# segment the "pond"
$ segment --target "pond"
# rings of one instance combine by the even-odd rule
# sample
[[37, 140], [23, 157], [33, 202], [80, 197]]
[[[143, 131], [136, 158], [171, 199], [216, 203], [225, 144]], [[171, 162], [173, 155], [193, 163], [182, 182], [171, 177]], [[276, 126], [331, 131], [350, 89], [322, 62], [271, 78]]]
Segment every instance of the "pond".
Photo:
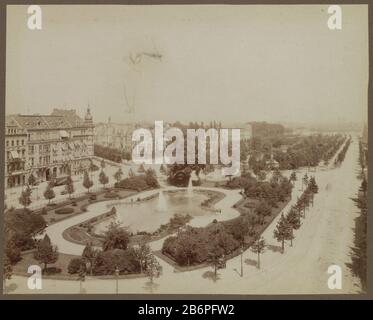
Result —
[[110, 219], [104, 220], [98, 223], [94, 227], [94, 231], [99, 234], [107, 230], [107, 226], [113, 221], [119, 221], [124, 226], [128, 227], [131, 232], [135, 233], [139, 231], [153, 232], [157, 230], [161, 224], [165, 224], [169, 222], [170, 218], [177, 214], [184, 215], [188, 214], [193, 217], [204, 215], [215, 215], [214, 213], [201, 207], [202, 202], [209, 198], [208, 193], [195, 192], [181, 191], [161, 192], [150, 199], [131, 203], [127, 200], [116, 202], [106, 203], [106, 210], [109, 210], [114, 205], [117, 211], [117, 216]]

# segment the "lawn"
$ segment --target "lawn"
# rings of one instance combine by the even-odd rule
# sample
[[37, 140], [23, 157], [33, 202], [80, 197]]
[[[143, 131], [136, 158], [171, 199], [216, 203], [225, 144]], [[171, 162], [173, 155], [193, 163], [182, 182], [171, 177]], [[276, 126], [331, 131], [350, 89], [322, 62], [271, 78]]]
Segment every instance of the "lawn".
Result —
[[[44, 276], [53, 276], [53, 278], [59, 278], [63, 279], [67, 278], [72, 279], [78, 277], [75, 275], [71, 275], [67, 272], [67, 268], [69, 263], [71, 259], [77, 256], [60, 253], [58, 259], [56, 263], [48, 265], [48, 268], [51, 272]], [[13, 266], [13, 270], [14, 274], [25, 276], [30, 276], [27, 271], [29, 266], [34, 265], [38, 265], [43, 269], [43, 264], [34, 259], [34, 251], [30, 251], [22, 254], [22, 258], [17, 264]], [[60, 270], [60, 272], [52, 272], [54, 270]]]

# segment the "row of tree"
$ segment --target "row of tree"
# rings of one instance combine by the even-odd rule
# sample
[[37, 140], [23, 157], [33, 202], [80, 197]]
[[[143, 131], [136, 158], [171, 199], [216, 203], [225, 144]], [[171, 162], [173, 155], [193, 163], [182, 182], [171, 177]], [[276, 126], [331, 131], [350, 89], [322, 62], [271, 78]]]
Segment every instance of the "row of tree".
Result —
[[356, 207], [360, 210], [359, 216], [355, 219], [355, 223], [354, 246], [352, 249], [351, 256], [352, 261], [351, 266], [352, 271], [356, 276], [360, 278], [362, 286], [363, 291], [367, 292], [367, 227], [368, 205], [367, 199], [368, 187], [368, 183], [367, 178], [364, 173], [364, 170], [367, 164], [367, 149], [363, 148], [362, 142], [360, 140], [359, 155], [359, 161], [361, 168], [362, 174], [358, 175], [361, 180], [361, 184], [356, 197], [352, 199], [355, 203]]
[[[32, 190], [29, 185], [25, 185], [27, 186], [23, 189], [19, 198], [19, 203], [26, 209], [31, 205], [32, 201], [31, 197], [32, 193]], [[55, 184], [53, 179], [48, 184], [43, 194], [44, 198], [48, 201], [49, 205], [56, 196], [54, 189]], [[104, 189], [106, 186], [109, 182], [109, 178], [106, 174], [104, 170], [106, 165], [104, 159], [101, 162], [101, 170], [99, 176], [99, 181], [103, 186]], [[85, 169], [83, 176], [83, 185], [89, 193], [94, 184], [93, 180], [90, 176], [88, 171]], [[75, 192], [74, 183], [70, 174], [66, 179], [65, 187], [65, 191], [69, 196], [70, 200], [71, 196]], [[124, 174], [120, 167], [114, 174], [113, 176], [116, 181], [119, 182], [121, 181]], [[90, 171], [92, 176], [92, 172], [96, 170], [92, 166]]]
[[341, 151], [340, 151], [335, 159], [334, 163], [335, 165], [339, 165], [343, 162], [347, 151], [351, 142], [351, 136], [346, 142], [344, 146]]
[[[252, 148], [247, 151], [250, 155], [249, 164], [255, 174], [268, 169], [268, 161], [272, 162], [271, 157], [278, 162], [279, 170], [293, 170], [302, 167], [313, 167], [318, 165], [322, 161], [328, 163], [335, 153], [340, 147], [345, 139], [343, 135], [312, 135], [314, 136], [299, 137], [288, 146], [286, 150], [282, 150], [274, 146], [272, 141], [269, 142], [269, 146], [264, 145], [258, 149]], [[256, 141], [259, 138], [255, 138]]]
[[121, 163], [123, 159], [124, 160], [130, 160], [131, 158], [131, 153], [127, 151], [121, 150], [96, 144], [94, 146], [94, 155], [114, 162]]
[[284, 245], [286, 240], [291, 241], [291, 245], [292, 247], [294, 236], [294, 230], [300, 229], [301, 223], [301, 218], [306, 218], [306, 210], [311, 204], [313, 207], [314, 196], [318, 191], [318, 186], [316, 182], [314, 177], [308, 178], [307, 173], [302, 180], [306, 187], [303, 193], [297, 200], [296, 204], [292, 206], [286, 215], [282, 213], [274, 231], [274, 238], [279, 242], [281, 242], [281, 249], [284, 254]]

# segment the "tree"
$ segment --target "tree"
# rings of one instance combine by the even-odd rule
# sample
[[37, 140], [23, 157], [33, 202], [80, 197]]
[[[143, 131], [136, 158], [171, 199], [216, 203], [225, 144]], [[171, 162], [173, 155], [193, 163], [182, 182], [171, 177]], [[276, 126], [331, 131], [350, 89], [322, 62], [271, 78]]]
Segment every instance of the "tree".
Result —
[[98, 250], [94, 248], [91, 242], [89, 242], [84, 249], [82, 254], [82, 258], [87, 261], [89, 262], [89, 269], [91, 276], [94, 268], [95, 261], [98, 255]]
[[366, 197], [367, 193], [368, 185], [367, 181], [365, 177], [363, 177], [363, 180], [359, 189], [359, 191], [363, 192], [363, 193]]
[[292, 207], [288, 213], [286, 217], [287, 222], [291, 227], [291, 238], [290, 236], [291, 243], [291, 247], [293, 243], [294, 235], [293, 230], [297, 230], [300, 228], [301, 224], [300, 217], [296, 209]]
[[245, 236], [248, 234], [249, 230], [249, 226], [250, 224], [247, 217], [242, 216], [240, 217], [232, 220], [231, 225], [230, 223], [229, 233], [231, 233], [235, 240], [239, 241], [242, 247], [243, 246], [245, 242]]
[[12, 276], [13, 272], [13, 268], [11, 263], [9, 259], [5, 256], [3, 264], [3, 293], [6, 293], [6, 280], [10, 280]]
[[280, 179], [282, 176], [281, 171], [280, 173], [279, 169], [275, 169], [272, 174], [271, 181], [271, 182], [278, 183]]
[[309, 188], [311, 192], [315, 194], [318, 193], [318, 186], [316, 182], [315, 177], [312, 176], [309, 181]]
[[220, 247], [217, 241], [214, 241], [208, 253], [207, 261], [214, 267], [214, 275], [216, 280], [217, 274], [217, 270], [219, 267], [221, 263], [224, 253], [223, 249]]
[[162, 271], [162, 267], [156, 259], [152, 253], [148, 258], [146, 267], [145, 272], [149, 279], [151, 284], [153, 284], [153, 280], [154, 278], [158, 278], [161, 275]]
[[47, 186], [46, 190], [44, 191], [44, 195], [45, 199], [49, 200], [48, 201], [48, 204], [50, 204], [51, 200], [55, 198], [55, 193], [53, 189], [53, 183], [49, 183]]
[[109, 226], [107, 231], [104, 233], [103, 250], [104, 251], [106, 251], [116, 249], [123, 249], [123, 250], [127, 249], [128, 243], [129, 245], [130, 236], [128, 232], [128, 231], [121, 227], [119, 223], [116, 223], [112, 222]]
[[147, 169], [145, 173], [145, 179], [148, 186], [154, 188], [158, 188], [159, 186], [158, 180], [157, 180], [155, 171], [151, 169]]
[[58, 259], [58, 252], [57, 247], [52, 245], [51, 241], [48, 235], [46, 234], [43, 239], [39, 241], [36, 247], [36, 250], [34, 254], [34, 258], [39, 262], [44, 264], [44, 270], [46, 273], [47, 269], [47, 265], [55, 263]]
[[134, 177], [135, 175], [131, 167], [128, 172], [128, 177]]
[[299, 196], [296, 203], [296, 204], [292, 207], [296, 210], [299, 217], [300, 219], [301, 215], [303, 208], [302, 204], [299, 198]]
[[28, 184], [32, 186], [35, 184], [36, 180], [35, 176], [31, 173], [28, 178]]
[[164, 165], [162, 163], [160, 167], [160, 172], [163, 174], [167, 174], [167, 172]]
[[303, 191], [303, 186], [304, 184], [307, 188], [308, 182], [308, 176], [306, 172], [302, 180], [302, 189]]
[[69, 199], [71, 199], [71, 194], [73, 194], [75, 192], [72, 178], [70, 177], [72, 176], [68, 176], [67, 179], [65, 187], [66, 192], [69, 194]]
[[275, 239], [279, 242], [281, 242], [282, 253], [284, 253], [284, 244], [285, 240], [290, 240], [292, 235], [292, 232], [291, 227], [288, 222], [284, 215], [282, 213], [280, 218], [276, 226], [276, 228], [274, 231], [274, 235]]
[[85, 171], [84, 173], [83, 182], [83, 186], [88, 190], [88, 194], [90, 189], [93, 185], [93, 181], [90, 179], [87, 171]]
[[114, 176], [115, 180], [119, 183], [121, 181], [123, 174], [123, 172], [121, 168], [120, 168], [115, 172]]
[[259, 216], [266, 217], [264, 216], [269, 216], [271, 214], [272, 210], [271, 206], [269, 205], [268, 204], [265, 200], [261, 200], [256, 206], [255, 209], [255, 213]]
[[308, 207], [310, 203], [310, 193], [307, 189], [302, 195], [300, 198], [301, 204], [302, 205], [304, 218], [306, 217], [306, 210]]
[[265, 171], [262, 171], [258, 172], [257, 176], [260, 181], [264, 181], [266, 178], [266, 173]]
[[19, 198], [19, 202], [24, 208], [25, 209], [32, 203], [31, 196], [31, 190], [28, 185], [21, 193], [21, 196]]
[[251, 247], [251, 251], [257, 254], [258, 256], [257, 268], [260, 269], [260, 254], [264, 252], [265, 251], [266, 243], [264, 238], [262, 237], [258, 237], [252, 245]]
[[143, 164], [140, 164], [139, 168], [138, 169], [138, 173], [145, 173], [145, 169]]
[[103, 158], [100, 163], [100, 164], [102, 171], [106, 166], [105, 161]]
[[149, 245], [145, 243], [141, 243], [140, 245], [134, 248], [135, 252], [135, 255], [138, 260], [140, 265], [141, 273], [142, 273], [147, 269], [148, 263], [150, 260], [152, 256], [151, 250]]
[[104, 186], [104, 189], [106, 185], [109, 181], [109, 178], [108, 177], [104, 172], [103, 170], [102, 170], [99, 175], [99, 179], [100, 183]]
[[8, 261], [12, 264], [14, 264], [21, 260], [21, 251], [17, 246], [15, 242], [15, 241], [17, 238], [17, 233], [10, 232], [10, 234], [7, 234], [6, 240], [5, 253], [6, 258], [10, 260]]
[[97, 170], [96, 169], [96, 166], [94, 164], [92, 160], [90, 161], [89, 170], [91, 174], [91, 178], [92, 180], [92, 175], [93, 171]]
[[187, 230], [179, 233], [178, 245], [176, 250], [177, 254], [177, 259], [180, 263], [185, 264], [186, 261], [189, 267], [192, 261], [193, 263], [197, 254], [197, 250], [198, 250], [196, 242], [193, 234], [191, 229], [188, 228]]

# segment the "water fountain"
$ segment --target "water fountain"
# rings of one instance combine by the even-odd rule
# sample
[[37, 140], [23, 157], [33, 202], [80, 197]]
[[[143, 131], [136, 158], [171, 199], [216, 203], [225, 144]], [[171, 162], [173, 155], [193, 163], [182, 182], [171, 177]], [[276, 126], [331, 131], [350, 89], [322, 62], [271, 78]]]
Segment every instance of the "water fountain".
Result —
[[159, 194], [159, 196], [156, 210], [160, 212], [162, 212], [167, 211], [167, 205], [166, 201], [164, 197], [163, 191], [162, 190]]

